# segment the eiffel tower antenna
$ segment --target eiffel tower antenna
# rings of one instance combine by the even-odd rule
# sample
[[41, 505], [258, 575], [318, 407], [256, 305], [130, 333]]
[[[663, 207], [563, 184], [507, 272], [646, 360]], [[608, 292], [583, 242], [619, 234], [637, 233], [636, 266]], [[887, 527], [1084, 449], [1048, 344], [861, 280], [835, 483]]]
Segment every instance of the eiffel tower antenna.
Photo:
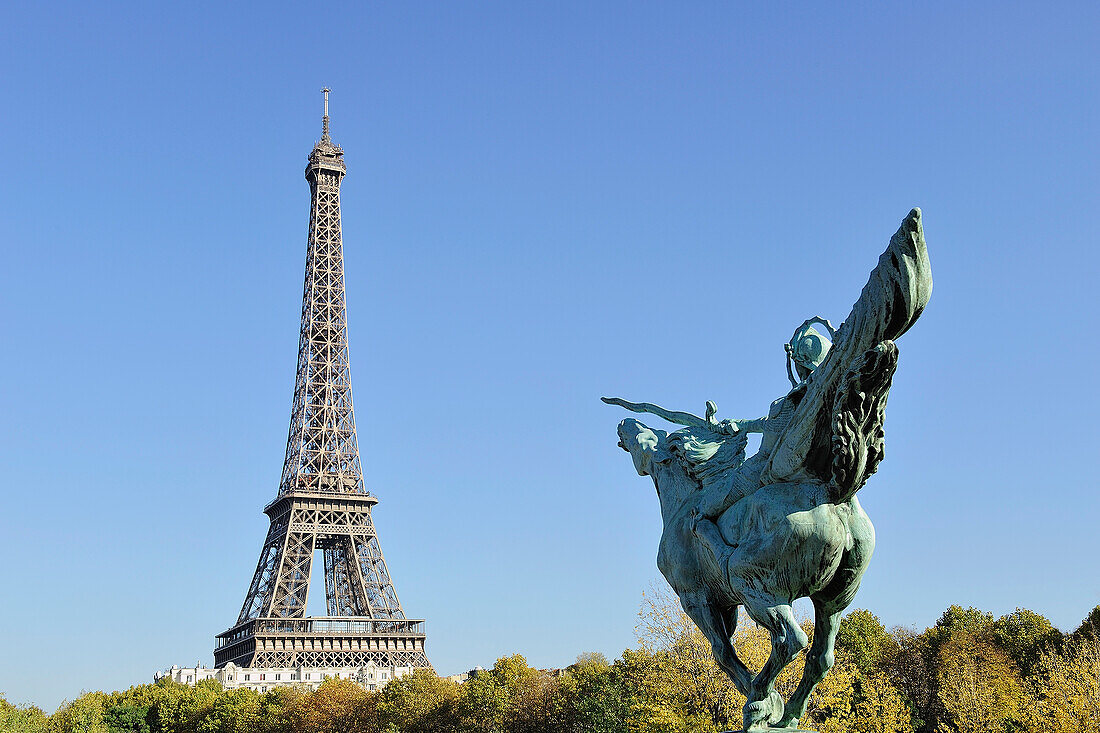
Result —
[[[277, 497], [263, 509], [272, 522], [236, 624], [216, 637], [215, 666], [232, 663], [240, 667], [362, 667], [370, 663], [385, 667], [431, 667], [424, 652], [423, 620], [407, 619], [395, 591], [372, 520], [371, 509], [379, 501], [365, 489], [357, 443], [350, 374], [341, 233], [340, 184], [346, 171], [342, 148], [331, 141], [328, 128], [328, 88], [324, 88], [325, 104], [322, 138], [309, 154], [305, 174], [312, 192], [296, 380], [284, 465]], [[322, 551], [327, 617], [305, 617], [315, 549]]]

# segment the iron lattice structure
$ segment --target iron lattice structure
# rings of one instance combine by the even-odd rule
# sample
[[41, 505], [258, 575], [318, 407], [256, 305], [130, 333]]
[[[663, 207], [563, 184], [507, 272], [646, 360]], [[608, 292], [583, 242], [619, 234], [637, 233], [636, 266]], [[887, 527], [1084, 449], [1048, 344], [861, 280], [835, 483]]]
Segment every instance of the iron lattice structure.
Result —
[[[364, 666], [370, 661], [380, 666], [430, 667], [424, 651], [423, 620], [407, 619], [395, 592], [371, 517], [371, 507], [378, 502], [364, 487], [355, 428], [348, 349], [339, 192], [346, 169], [342, 150], [329, 137], [328, 92], [326, 88], [322, 137], [310, 153], [304, 174], [312, 191], [297, 373], [288, 440], [278, 496], [264, 510], [271, 522], [249, 590], [235, 626], [216, 637], [215, 664], [220, 667], [230, 662], [245, 667]], [[328, 617], [305, 618], [314, 553], [322, 551]]]

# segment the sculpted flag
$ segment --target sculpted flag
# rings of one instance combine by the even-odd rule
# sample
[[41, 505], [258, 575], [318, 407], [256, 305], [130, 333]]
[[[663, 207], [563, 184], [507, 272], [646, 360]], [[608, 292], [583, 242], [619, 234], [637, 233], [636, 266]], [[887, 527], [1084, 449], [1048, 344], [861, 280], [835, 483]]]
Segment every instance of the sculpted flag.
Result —
[[[762, 485], [794, 481], [820, 481], [839, 485], [842, 495], [852, 495], [874, 470], [882, 456], [881, 415], [898, 353], [892, 341], [906, 332], [918, 318], [929, 300], [932, 287], [931, 270], [922, 228], [919, 208], [910, 212], [880, 258], [851, 313], [837, 331], [832, 348], [822, 364], [807, 379], [806, 390], [785, 431], [781, 434], [762, 475]], [[852, 442], [859, 442], [861, 431], [869, 443], [853, 447]]]

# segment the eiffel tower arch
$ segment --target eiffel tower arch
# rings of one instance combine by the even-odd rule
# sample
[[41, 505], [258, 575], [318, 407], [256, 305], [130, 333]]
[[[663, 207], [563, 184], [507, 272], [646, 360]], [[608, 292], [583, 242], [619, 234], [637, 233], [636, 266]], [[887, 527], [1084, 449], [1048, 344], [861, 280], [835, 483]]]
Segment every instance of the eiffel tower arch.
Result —
[[[277, 497], [263, 509], [271, 523], [236, 624], [216, 637], [214, 666], [267, 667], [362, 667], [369, 663], [389, 667], [431, 667], [425, 654], [424, 620], [407, 618], [396, 594], [370, 513], [378, 500], [364, 488], [355, 427], [347, 335], [339, 191], [346, 170], [342, 148], [330, 141], [327, 92], [321, 139], [311, 151], [304, 174], [312, 191], [297, 371], [285, 460]], [[327, 617], [305, 617], [316, 550], [322, 551]]]

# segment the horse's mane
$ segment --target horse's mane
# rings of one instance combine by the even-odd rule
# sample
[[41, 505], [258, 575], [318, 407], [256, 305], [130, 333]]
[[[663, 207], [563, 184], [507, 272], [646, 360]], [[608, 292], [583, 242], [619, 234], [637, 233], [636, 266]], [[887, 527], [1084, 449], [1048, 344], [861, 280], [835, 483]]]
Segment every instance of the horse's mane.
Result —
[[715, 432], [699, 427], [688, 427], [668, 434], [668, 444], [670, 452], [681, 460], [692, 477], [705, 489], [744, 463], [747, 443], [747, 434], [741, 433], [732, 436]]

